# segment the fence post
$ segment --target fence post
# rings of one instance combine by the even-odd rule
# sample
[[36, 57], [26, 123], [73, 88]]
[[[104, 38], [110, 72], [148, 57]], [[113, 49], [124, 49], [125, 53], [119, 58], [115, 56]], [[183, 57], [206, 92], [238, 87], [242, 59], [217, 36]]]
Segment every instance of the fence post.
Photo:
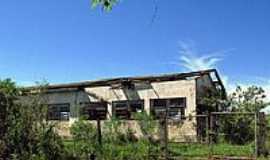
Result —
[[163, 154], [162, 156], [167, 160], [167, 156], [168, 157], [167, 155], [168, 141], [168, 135], [167, 131], [168, 133], [167, 126], [167, 121], [165, 117], [161, 117], [163, 118], [159, 120], [160, 128], [160, 137], [162, 154]]
[[168, 122], [167, 124], [168, 118], [167, 120], [168, 112], [168, 103], [167, 101], [165, 113], [161, 113], [160, 116], [159, 124], [160, 126], [160, 133], [161, 147], [162, 153], [165, 160], [168, 160]]
[[102, 139], [101, 126], [100, 120], [98, 117], [97, 122], [97, 130], [98, 134], [97, 132], [98, 140], [98, 142], [101, 147], [102, 143]]
[[209, 120], [209, 116], [208, 113], [205, 117], [205, 131], [206, 134], [205, 137], [206, 135], [205, 139], [206, 137], [205, 141], [208, 145], [209, 143], [209, 122], [208, 118]]
[[267, 152], [266, 146], [267, 136], [267, 122], [265, 116], [265, 114], [263, 113], [258, 113], [258, 121], [257, 126], [258, 124], [257, 139], [257, 156], [263, 156], [261, 155], [267, 156], [268, 153]]
[[213, 123], [214, 117], [213, 119], [213, 115], [210, 111], [209, 116], [209, 124], [210, 122], [209, 126], [209, 130], [208, 134], [209, 140], [209, 145], [210, 149], [209, 154], [210, 158], [213, 154], [213, 129], [214, 123], [213, 125], [214, 121]]
[[254, 119], [254, 126], [255, 124], [254, 128], [255, 132], [254, 130], [255, 136], [254, 134], [255, 142], [255, 154], [254, 155], [256, 159], [258, 155], [258, 150], [257, 143], [258, 145], [257, 138], [258, 138], [257, 133], [257, 121], [258, 123], [257, 118], [257, 112], [255, 112], [254, 115], [255, 116]]

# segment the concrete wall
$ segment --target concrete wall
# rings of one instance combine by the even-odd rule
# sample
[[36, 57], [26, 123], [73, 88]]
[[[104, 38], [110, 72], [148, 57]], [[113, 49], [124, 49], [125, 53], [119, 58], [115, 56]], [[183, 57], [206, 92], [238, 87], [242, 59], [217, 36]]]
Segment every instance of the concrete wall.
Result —
[[[150, 99], [165, 98], [170, 98], [185, 97], [187, 101], [185, 115], [196, 115], [196, 82], [195, 78], [190, 80], [182, 80], [161, 82], [157, 82], [149, 84], [143, 83], [136, 84], [134, 90], [130, 90], [116, 89], [109, 86], [99, 87], [93, 87], [85, 88], [86, 93], [79, 91], [61, 92], [55, 93], [51, 93], [47, 95], [49, 104], [70, 103], [71, 109], [71, 116], [70, 121], [66, 122], [59, 122], [60, 132], [63, 136], [69, 136], [69, 132], [68, 129], [76, 119], [78, 116], [78, 108], [80, 107], [80, 103], [92, 101], [98, 101], [102, 99], [108, 102], [108, 109], [110, 116], [112, 113], [112, 101], [123, 100], [136, 100], [140, 99], [144, 100], [144, 107], [147, 113], [150, 113]], [[178, 141], [182, 141], [186, 138], [195, 140], [196, 134], [196, 128], [194, 124], [196, 123], [196, 119], [187, 119], [180, 123], [170, 123], [169, 130], [169, 138], [174, 139]], [[137, 125], [129, 125], [127, 126], [139, 126]], [[137, 131], [139, 132], [138, 129], [134, 129]], [[133, 121], [128, 123], [134, 123]], [[139, 135], [141, 133], [136, 133]]]

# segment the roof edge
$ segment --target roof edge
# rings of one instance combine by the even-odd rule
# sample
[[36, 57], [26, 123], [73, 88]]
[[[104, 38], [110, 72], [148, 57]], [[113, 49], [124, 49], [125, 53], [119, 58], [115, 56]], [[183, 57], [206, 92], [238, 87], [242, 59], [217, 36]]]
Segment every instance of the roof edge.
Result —
[[[154, 82], [177, 80], [184, 79], [192, 77], [201, 76], [207, 74], [214, 73], [217, 75], [219, 83], [220, 83], [223, 88], [224, 88], [224, 86], [220, 78], [216, 69], [206, 69], [208, 70], [203, 70], [191, 72], [181, 73], [162, 74], [158, 75], [143, 76], [123, 77], [113, 78], [96, 80], [90, 81], [75, 82], [71, 83], [57, 84], [48, 85], [45, 89], [53, 89], [72, 88], [82, 88], [87, 87], [106, 86], [110, 86], [110, 85], [122, 82], [130, 81], [137, 82], [143, 81]], [[28, 87], [22, 88], [27, 91], [32, 90], [38, 88], [35, 86], [31, 86], [29, 87]]]

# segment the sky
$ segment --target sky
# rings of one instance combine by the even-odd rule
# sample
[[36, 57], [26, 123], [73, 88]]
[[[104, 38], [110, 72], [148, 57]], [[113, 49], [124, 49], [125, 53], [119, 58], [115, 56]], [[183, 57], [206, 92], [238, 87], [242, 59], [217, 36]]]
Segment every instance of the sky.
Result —
[[110, 12], [106, 12], [99, 8], [91, 9], [90, 0], [9, 0], [0, 0], [0, 79], [11, 78], [21, 85], [31, 85], [38, 81], [46, 80], [51, 83], [66, 83], [70, 82], [122, 76], [146, 75], [177, 72], [187, 72], [193, 70], [212, 68], [217, 68], [229, 90], [239, 84], [246, 86], [253, 84], [263, 86], [270, 97], [270, 0], [203, 0], [121, 0]]

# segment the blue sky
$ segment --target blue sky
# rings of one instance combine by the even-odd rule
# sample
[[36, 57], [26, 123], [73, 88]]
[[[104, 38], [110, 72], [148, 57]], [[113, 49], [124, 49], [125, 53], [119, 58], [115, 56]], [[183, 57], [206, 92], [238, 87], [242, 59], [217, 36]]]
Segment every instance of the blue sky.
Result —
[[[171, 0], [123, 0], [108, 13], [104, 12], [99, 8], [91, 9], [89, 0], [9, 0], [0, 0], [0, 78], [11, 77], [22, 85], [28, 85], [40, 80], [45, 79], [52, 83], [59, 83], [86, 80], [119, 76], [152, 74], [184, 71], [209, 67], [214, 67], [218, 68], [228, 86], [235, 83], [246, 84], [259, 84], [270, 90], [270, 0], [256, 0]], [[155, 3], [157, 10], [155, 15]]]

